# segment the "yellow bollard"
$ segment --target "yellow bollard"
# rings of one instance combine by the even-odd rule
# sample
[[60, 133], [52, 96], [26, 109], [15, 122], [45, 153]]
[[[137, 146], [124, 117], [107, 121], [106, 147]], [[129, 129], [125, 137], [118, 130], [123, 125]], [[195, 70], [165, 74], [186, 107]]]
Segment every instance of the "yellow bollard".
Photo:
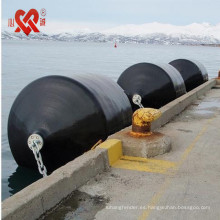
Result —
[[148, 136], [152, 134], [151, 129], [151, 123], [160, 117], [162, 113], [161, 112], [160, 110], [151, 108], [140, 108], [133, 113], [132, 120], [132, 130], [129, 134], [135, 137], [139, 137]]

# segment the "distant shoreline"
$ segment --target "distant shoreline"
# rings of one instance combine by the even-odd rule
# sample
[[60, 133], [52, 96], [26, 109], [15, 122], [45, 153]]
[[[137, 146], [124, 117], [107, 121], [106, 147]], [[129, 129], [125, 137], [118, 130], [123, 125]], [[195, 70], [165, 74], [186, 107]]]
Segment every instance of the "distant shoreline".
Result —
[[[106, 42], [100, 41], [82, 41], [72, 40], [70, 41], [66, 40], [62, 40], [44, 39], [23, 38], [9, 39], [1, 38], [2, 41], [34, 41], [43, 42], [41, 41], [48, 42], [71, 42], [88, 43], [110, 43], [114, 44], [116, 42], [112, 41], [104, 41]], [[149, 44], [149, 43], [129, 42], [118, 42], [116, 43], [123, 44], [133, 44], [146, 45], [150, 45], [171, 46], [196, 46], [213, 47], [220, 47], [220, 44], [186, 44], [171, 44], [153, 43]]]
[[42, 32], [38, 33], [32, 33], [27, 36], [23, 33], [19, 33], [3, 31], [1, 37], [3, 41], [4, 39], [11, 40], [36, 40], [43, 41], [41, 40], [49, 41], [53, 41], [76, 42], [83, 42], [106, 43], [113, 43], [117, 42], [118, 44], [127, 43], [135, 44], [154, 45], [176, 45], [199, 46], [203, 46], [220, 47], [220, 40], [214, 37], [190, 35], [168, 35], [161, 33], [157, 33], [145, 35], [133, 35], [135, 36], [130, 35], [126, 36], [127, 35], [111, 34], [105, 34], [97, 32], [91, 33], [69, 33], [51, 34], [47, 34]]
[[205, 46], [216, 47], [220, 47], [220, 44], [201, 44], [201, 46]]

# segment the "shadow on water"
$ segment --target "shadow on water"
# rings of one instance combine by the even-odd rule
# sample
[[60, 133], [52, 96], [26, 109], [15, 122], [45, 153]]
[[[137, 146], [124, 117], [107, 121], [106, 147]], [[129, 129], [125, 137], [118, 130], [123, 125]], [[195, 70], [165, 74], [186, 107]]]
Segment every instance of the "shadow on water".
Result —
[[31, 170], [27, 168], [21, 167], [18, 166], [16, 170], [8, 179], [8, 183], [9, 191], [12, 195], [18, 192], [29, 185], [41, 178], [43, 177], [36, 171]]

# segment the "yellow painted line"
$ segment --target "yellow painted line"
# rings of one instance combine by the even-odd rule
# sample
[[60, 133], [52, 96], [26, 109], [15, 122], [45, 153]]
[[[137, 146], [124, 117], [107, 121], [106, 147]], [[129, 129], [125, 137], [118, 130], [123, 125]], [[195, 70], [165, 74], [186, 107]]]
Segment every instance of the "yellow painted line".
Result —
[[[192, 142], [186, 149], [182, 155], [180, 159], [177, 163], [177, 165], [169, 174], [166, 178], [164, 182], [157, 193], [153, 196], [149, 204], [146, 205], [146, 207], [155, 206], [157, 205], [161, 198], [164, 194], [168, 188], [172, 180], [172, 177], [175, 176], [178, 171], [180, 167], [187, 158], [190, 153], [195, 146], [196, 144], [199, 140], [204, 134], [207, 130], [207, 129], [211, 122], [214, 118], [210, 119], [209, 119], [207, 123], [206, 123]], [[152, 209], [146, 209], [138, 219], [141, 220], [146, 220], [152, 211]]]
[[114, 163], [113, 162], [112, 167], [117, 168], [132, 170], [148, 172], [165, 174], [166, 173], [167, 173], [169, 169], [176, 167], [176, 163], [174, 162], [162, 160], [153, 159], [137, 157], [127, 156], [121, 156], [121, 158]]
[[110, 166], [118, 160], [119, 160], [122, 155], [122, 144], [120, 140], [116, 139], [109, 139], [107, 140], [98, 146], [100, 148], [107, 149], [108, 151], [108, 156], [109, 164]]

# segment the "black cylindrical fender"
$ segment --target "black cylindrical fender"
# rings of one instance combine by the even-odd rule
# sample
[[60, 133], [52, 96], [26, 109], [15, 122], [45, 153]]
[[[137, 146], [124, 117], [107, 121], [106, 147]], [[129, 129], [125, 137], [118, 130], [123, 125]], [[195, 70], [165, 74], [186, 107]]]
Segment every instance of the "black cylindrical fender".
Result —
[[43, 161], [49, 173], [87, 151], [100, 139], [105, 140], [111, 134], [122, 129], [131, 124], [132, 112], [131, 106], [127, 97], [117, 83], [108, 78], [94, 75], [90, 76], [85, 76], [74, 76], [70, 78], [62, 76], [49, 76], [38, 79], [29, 84], [20, 92], [13, 104], [9, 115], [8, 124], [8, 135], [10, 147], [13, 155], [18, 165], [30, 168], [37, 169], [37, 164], [32, 153], [27, 144], [28, 137], [34, 133], [38, 134], [44, 139], [44, 145], [41, 151]]
[[181, 59], [178, 59], [171, 61], [169, 64], [176, 68], [180, 73], [182, 76], [184, 80], [187, 92], [190, 91], [208, 80], [208, 75], [207, 71], [203, 65], [199, 62], [195, 60]]
[[123, 89], [127, 95], [131, 103], [134, 111], [139, 107], [133, 103], [132, 100], [133, 95], [137, 94], [141, 96], [142, 100], [142, 106], [147, 107], [159, 108], [164, 105], [182, 95], [186, 93], [184, 82], [181, 75], [175, 68], [168, 64], [161, 64], [143, 63], [139, 63], [130, 67], [124, 71], [118, 79], [118, 83]]

